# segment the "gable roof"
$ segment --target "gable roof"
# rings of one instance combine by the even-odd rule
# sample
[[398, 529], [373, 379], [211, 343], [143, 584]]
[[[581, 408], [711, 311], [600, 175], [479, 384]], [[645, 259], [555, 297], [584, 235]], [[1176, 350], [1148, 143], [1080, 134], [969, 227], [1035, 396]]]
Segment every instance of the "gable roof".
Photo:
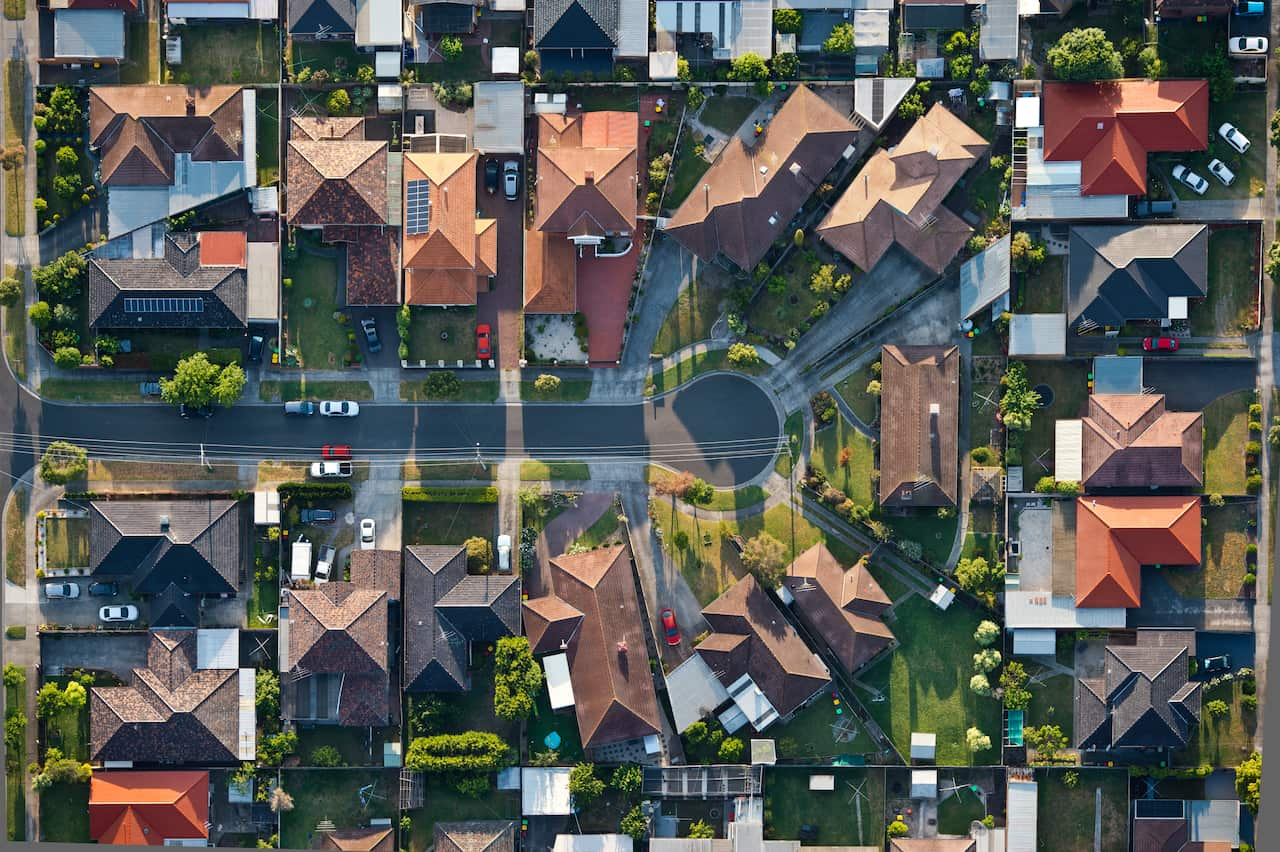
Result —
[[356, 14], [354, 0], [288, 0], [288, 21], [290, 34], [296, 37], [305, 37], [323, 34], [328, 36], [354, 34]]
[[800, 637], [752, 575], [747, 575], [702, 610], [714, 632], [695, 648], [727, 688], [743, 675], [747, 674], [781, 717], [786, 717], [831, 681], [829, 671]]
[[619, 5], [622, 0], [536, 0], [533, 5], [533, 44], [539, 49], [608, 49], [618, 46], [619, 32]]
[[389, 827], [380, 827], [373, 826], [365, 828], [350, 828], [321, 831], [317, 831], [311, 848], [343, 852], [394, 852], [395, 847], [393, 830]]
[[401, 593], [401, 577], [402, 555], [398, 550], [357, 550], [352, 551], [350, 555], [350, 582], [360, 588], [386, 591], [389, 600], [399, 600]]
[[603, 111], [576, 115], [542, 114], [538, 116], [537, 189], [533, 229], [554, 233], [589, 234], [603, 236], [607, 233], [634, 230], [638, 209], [638, 116], [633, 112]]
[[861, 269], [870, 271], [895, 242], [935, 273], [941, 273], [964, 245], [972, 231], [963, 221], [942, 206], [942, 201], [961, 178], [987, 150], [988, 142], [939, 102], [915, 122], [896, 148], [875, 153], [820, 223], [817, 230], [820, 237]]
[[1112, 395], [1096, 394], [1089, 396], [1088, 414], [1082, 421], [1083, 443], [1083, 485], [1087, 488], [1123, 487], [1133, 488], [1164, 487], [1197, 487], [1203, 484], [1203, 414], [1196, 412], [1170, 412], [1165, 410], [1165, 396], [1161, 394]]
[[562, 314], [575, 312], [577, 307], [576, 271], [577, 255], [574, 244], [562, 235], [533, 230], [525, 231], [524, 274], [524, 289], [525, 309], [527, 313]]
[[340, 224], [387, 225], [387, 142], [363, 139], [363, 129], [347, 128], [340, 138], [334, 134], [313, 138], [317, 128], [309, 123], [297, 127], [297, 131], [289, 141], [287, 155], [288, 193], [286, 197], [289, 221], [294, 224], [307, 225]]
[[1117, 327], [1131, 320], [1152, 320], [1170, 317], [1169, 302], [1170, 297], [1204, 298], [1208, 287], [1208, 227], [1196, 224], [1135, 224], [1107, 226], [1078, 226], [1071, 229], [1069, 241], [1068, 276], [1068, 322], [1086, 321]]
[[[479, 154], [473, 151], [469, 153], [405, 153], [404, 158], [404, 210], [403, 265], [405, 272], [405, 302], [409, 304], [454, 305], [475, 304], [480, 278], [496, 274], [497, 220], [477, 218], [475, 206], [476, 177]], [[427, 197], [425, 228], [421, 233], [411, 233], [408, 194], [411, 181], [426, 181]]]
[[[289, 660], [292, 672], [342, 675], [340, 695], [338, 699], [339, 724], [354, 726], [387, 724], [390, 718], [387, 599], [386, 591], [361, 588], [352, 582], [334, 581], [309, 589], [290, 590]], [[309, 685], [296, 681], [289, 686], [306, 689]]]
[[437, 822], [434, 827], [434, 847], [437, 852], [515, 852], [515, 823], [511, 821], [476, 821], [461, 822]]
[[818, 542], [802, 553], [787, 567], [784, 581], [795, 599], [794, 609], [815, 634], [821, 637], [835, 654], [844, 668], [851, 672], [860, 668], [894, 641], [894, 633], [881, 618], [892, 603], [868, 569], [864, 559], [848, 569], [844, 568], [823, 542]]
[[977, 841], [967, 837], [959, 838], [950, 838], [936, 837], [927, 839], [913, 838], [891, 838], [889, 842], [889, 852], [976, 852], [977, 846]]
[[957, 462], [958, 456], [959, 355], [957, 346], [882, 346], [881, 455], [880, 504], [902, 506], [942, 506], [955, 504], [958, 486]]
[[[649, 668], [641, 612], [635, 589], [629, 548], [623, 544], [578, 554], [553, 557], [549, 562], [552, 595], [583, 615], [568, 643], [570, 675], [575, 697], [575, 711], [584, 748], [635, 739], [660, 732], [662, 725], [652, 676]], [[524, 604], [526, 613], [537, 604], [535, 600]], [[545, 635], [539, 645], [545, 645]]]
[[198, 499], [165, 501], [94, 501], [90, 503], [90, 562], [93, 575], [131, 576], [134, 592], [145, 595], [156, 595], [172, 584], [194, 594], [235, 593], [239, 586], [239, 575], [244, 549], [244, 513], [236, 501]]
[[208, 838], [209, 804], [209, 772], [193, 771], [107, 771], [94, 773], [91, 779], [89, 801], [90, 837], [102, 844], [162, 845], [169, 839]]
[[1081, 195], [1140, 195], [1146, 192], [1147, 154], [1154, 151], [1204, 151], [1208, 143], [1209, 90], [1206, 80], [1123, 80], [1094, 83], [1046, 82], [1043, 87], [1044, 160], [1081, 162]]
[[1199, 565], [1201, 557], [1201, 519], [1199, 498], [1195, 496], [1146, 496], [1142, 497], [1082, 497], [1077, 500], [1076, 529], [1076, 607], [1141, 607], [1141, 566], [1146, 565]]
[[548, 595], [526, 601], [523, 607], [523, 621], [525, 633], [535, 654], [554, 652], [561, 649], [562, 643], [566, 646], [578, 629], [583, 618], [583, 613], [557, 596]]

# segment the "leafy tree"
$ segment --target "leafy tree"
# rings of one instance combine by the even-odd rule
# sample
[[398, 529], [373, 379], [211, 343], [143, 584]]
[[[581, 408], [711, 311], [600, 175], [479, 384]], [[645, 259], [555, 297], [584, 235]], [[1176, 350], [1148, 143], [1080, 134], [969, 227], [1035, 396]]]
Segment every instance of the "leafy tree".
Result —
[[1000, 412], [1005, 426], [1014, 431], [1024, 431], [1030, 428], [1032, 416], [1040, 408], [1040, 395], [1031, 389], [1028, 383], [1025, 364], [1019, 361], [1011, 361], [1001, 381], [1004, 391], [1000, 404]]
[[972, 56], [966, 54], [955, 57], [950, 61], [951, 75], [954, 80], [967, 80], [971, 78], [973, 74], [973, 61]]
[[79, 162], [79, 158], [74, 148], [65, 145], [58, 148], [55, 154], [55, 160], [57, 168], [60, 173], [67, 174], [77, 171]]
[[770, 65], [773, 77], [780, 80], [793, 80], [798, 76], [799, 68], [799, 57], [794, 53], [781, 53], [774, 56], [770, 61]]
[[374, 67], [367, 64], [362, 64], [357, 68], [356, 75], [357, 82], [368, 84], [374, 83], [376, 79]]
[[952, 57], [971, 52], [972, 48], [972, 44], [968, 33], [963, 30], [956, 30], [948, 39], [945, 43], [943, 49], [944, 55], [948, 57]]
[[527, 718], [534, 712], [536, 697], [543, 683], [542, 670], [533, 657], [527, 636], [509, 636], [498, 639], [495, 648], [495, 685], [494, 702], [495, 714], [501, 718], [510, 720]]
[[767, 532], [762, 531], [745, 542], [741, 558], [743, 564], [766, 589], [774, 589], [780, 585], [784, 576], [786, 549], [782, 542]]
[[1009, 661], [1001, 672], [1000, 683], [1004, 693], [1004, 704], [1007, 709], [1020, 710], [1025, 710], [1031, 699], [1031, 694], [1025, 687], [1028, 676], [1022, 663], [1015, 661]]
[[71, 369], [80, 365], [81, 361], [81, 354], [78, 348], [70, 346], [65, 346], [57, 348], [53, 355], [55, 365], [64, 369]]
[[255, 701], [258, 724], [265, 730], [271, 732], [277, 731], [280, 726], [280, 683], [278, 673], [268, 668], [261, 668], [256, 670], [255, 681]]
[[989, 697], [992, 693], [992, 688], [989, 679], [985, 674], [977, 673], [970, 678], [969, 686], [972, 692], [983, 697]]
[[209, 361], [206, 352], [197, 352], [178, 361], [173, 378], [160, 378], [161, 394], [163, 399], [170, 404], [185, 404], [189, 406], [200, 406], [215, 402], [224, 405], [233, 404], [243, 391], [245, 380], [245, 373], [237, 364], [229, 364], [221, 368]]
[[286, 731], [259, 738], [257, 758], [259, 763], [267, 767], [277, 767], [281, 765], [286, 757], [294, 753], [297, 748], [297, 734], [293, 731]]
[[1074, 29], [1065, 33], [1047, 52], [1047, 67], [1056, 79], [1067, 81], [1090, 81], [1116, 79], [1123, 76], [1123, 58], [1106, 36], [1104, 30], [1095, 27]]
[[424, 392], [429, 398], [438, 399], [453, 397], [460, 393], [462, 389], [462, 380], [454, 373], [450, 371], [438, 371], [430, 374], [424, 382]]
[[1025, 231], [1019, 231], [1012, 236], [1010, 246], [1010, 255], [1013, 267], [1017, 272], [1034, 271], [1042, 265], [1047, 255], [1047, 245], [1041, 240], [1032, 240], [1031, 236]]
[[20, 687], [25, 685], [26, 679], [26, 673], [24, 668], [14, 663], [5, 663], [3, 670], [3, 684], [7, 687]]
[[1136, 58], [1143, 71], [1144, 76], [1153, 80], [1159, 79], [1167, 74], [1167, 63], [1159, 55], [1158, 48], [1154, 45], [1149, 45], [1141, 50]]
[[780, 33], [790, 33], [797, 34], [801, 31], [803, 19], [802, 13], [798, 10], [784, 8], [774, 9], [773, 15], [774, 29]]
[[1234, 94], [1235, 88], [1234, 73], [1228, 60], [1220, 46], [1211, 51], [1206, 51], [1200, 54], [1198, 63], [1192, 62], [1199, 65], [1199, 72], [1197, 76], [1202, 76], [1208, 79], [1211, 100], [1215, 102], [1221, 102], [1228, 99]]
[[985, 647], [993, 644], [1000, 635], [1000, 628], [995, 622], [988, 620], [983, 620], [975, 631], [974, 636], [974, 640], [979, 644]]
[[467, 554], [468, 571], [479, 573], [487, 573], [493, 563], [493, 550], [491, 542], [486, 537], [474, 536], [467, 539], [464, 544]]
[[242, 368], [237, 364], [228, 364], [222, 368], [214, 385], [211, 400], [221, 405], [228, 406], [233, 405], [242, 394], [246, 381], [246, 376]]
[[729, 73], [729, 80], [743, 82], [766, 81], [769, 76], [769, 71], [765, 60], [758, 54], [754, 52], [747, 52], [732, 61]]
[[38, 292], [42, 298], [55, 302], [66, 301], [80, 292], [80, 286], [87, 269], [86, 261], [76, 252], [70, 251], [46, 265], [35, 267], [32, 271], [32, 278]]
[[[687, 59], [683, 57], [677, 57], [677, 79], [683, 82], [688, 82], [691, 78], [691, 69]], [[691, 89], [690, 95], [695, 91], [701, 91], [696, 89]], [[692, 108], [697, 108], [691, 103], [688, 105]], [[692, 100], [691, 96], [688, 100]]]
[[319, 767], [339, 767], [347, 765], [340, 752], [333, 745], [324, 745], [313, 750], [311, 757], [311, 765]]
[[560, 377], [550, 374], [540, 374], [534, 382], [534, 389], [538, 394], [549, 395], [558, 391], [561, 386], [561, 381]]
[[605, 788], [605, 783], [596, 776], [594, 764], [584, 762], [576, 765], [571, 771], [569, 779], [569, 788], [575, 806], [579, 808], [588, 806], [601, 796]]
[[87, 692], [82, 684], [77, 681], [69, 681], [66, 686], [63, 695], [63, 704], [67, 709], [78, 710], [84, 707], [87, 702]]
[[642, 841], [648, 828], [647, 820], [641, 807], [637, 805], [630, 810], [620, 821], [619, 832], [629, 836], [636, 842]]
[[991, 738], [976, 727], [969, 727], [966, 732], [966, 745], [971, 752], [985, 751], [991, 748]]
[[685, 730], [684, 735], [685, 739], [692, 745], [699, 745], [706, 740], [708, 733], [708, 727], [706, 722], [702, 720], [698, 720], [693, 723]]
[[405, 767], [413, 771], [422, 771], [434, 773], [480, 773], [495, 772], [512, 764], [512, 748], [495, 733], [484, 731], [469, 731], [461, 734], [441, 734], [417, 738], [411, 741], [405, 761]]
[[1034, 749], [1040, 758], [1046, 761], [1051, 761], [1056, 757], [1057, 753], [1068, 746], [1068, 738], [1058, 725], [1043, 725], [1038, 727], [1028, 727], [1024, 729], [1024, 741]]
[[614, 772], [610, 781], [610, 786], [618, 790], [628, 794], [637, 792], [641, 787], [643, 778], [642, 771], [638, 765], [629, 763], [618, 767]]
[[745, 749], [745, 745], [741, 739], [734, 737], [728, 737], [721, 742], [718, 752], [718, 756], [721, 762], [728, 763], [737, 763], [741, 758]]
[[699, 819], [693, 821], [690, 825], [688, 832], [687, 837], [691, 839], [713, 839], [715, 836], [715, 830], [712, 825], [703, 820]]
[[58, 783], [87, 783], [91, 780], [92, 768], [88, 763], [82, 763], [64, 756], [61, 750], [54, 746], [47, 749], [44, 767], [37, 773], [33, 773], [32, 785], [34, 790], [42, 791]]
[[462, 56], [463, 50], [463, 46], [461, 38], [455, 35], [447, 35], [442, 38], [440, 44], [440, 51], [442, 56], [446, 62], [453, 62], [457, 60]]
[[51, 719], [61, 712], [64, 706], [64, 695], [56, 683], [49, 681], [42, 685], [36, 696], [37, 708], [37, 718], [44, 720]]
[[411, 738], [438, 733], [443, 724], [455, 715], [456, 705], [435, 694], [425, 693], [411, 696], [409, 707], [409, 733]]
[[1262, 755], [1255, 751], [1243, 762], [1237, 766], [1236, 771], [1235, 786], [1238, 797], [1248, 808], [1252, 814], [1256, 815], [1259, 807], [1262, 764]]
[[850, 23], [841, 23], [833, 28], [830, 34], [822, 45], [822, 52], [841, 55], [851, 55], [856, 51], [854, 26]]
[[1225, 701], [1218, 699], [1205, 703], [1205, 710], [1211, 718], [1220, 718], [1226, 716], [1229, 712], [1229, 708]]
[[727, 355], [729, 363], [738, 367], [756, 367], [762, 362], [757, 349], [754, 345], [740, 342], [730, 345]]
[[924, 103], [921, 95], [918, 90], [914, 90], [900, 101], [898, 109], [898, 116], [904, 120], [913, 121], [924, 115], [925, 109]]
[[18, 279], [11, 277], [0, 278], [0, 305], [7, 307], [14, 307], [20, 300], [23, 294], [23, 288], [22, 284]]
[[969, 558], [964, 558], [959, 561], [955, 570], [956, 579], [962, 588], [972, 593], [984, 596], [995, 591], [1003, 580], [1004, 574], [1004, 565], [998, 562], [992, 565], [982, 555]]
[[331, 92], [327, 100], [327, 108], [330, 115], [337, 116], [345, 115], [351, 109], [351, 99], [349, 93], [344, 89], [337, 89]]
[[1075, 789], [1079, 783], [1079, 772], [1071, 770], [1063, 773], [1061, 777], [1062, 784], [1068, 789]]
[[909, 826], [898, 816], [887, 826], [886, 833], [891, 838], [905, 837], [909, 832]]
[[71, 199], [82, 194], [83, 184], [78, 173], [55, 176], [53, 180], [54, 193], [63, 199]]
[[982, 673], [989, 673], [999, 668], [1002, 658], [1000, 652], [993, 648], [985, 648], [972, 656], [975, 670]]
[[689, 484], [681, 498], [691, 506], [708, 505], [714, 497], [715, 488], [709, 483], [695, 476]]
[[41, 458], [39, 466], [39, 472], [42, 479], [49, 484], [60, 485], [83, 478], [87, 472], [87, 451], [83, 448], [65, 441], [54, 441], [49, 444]]

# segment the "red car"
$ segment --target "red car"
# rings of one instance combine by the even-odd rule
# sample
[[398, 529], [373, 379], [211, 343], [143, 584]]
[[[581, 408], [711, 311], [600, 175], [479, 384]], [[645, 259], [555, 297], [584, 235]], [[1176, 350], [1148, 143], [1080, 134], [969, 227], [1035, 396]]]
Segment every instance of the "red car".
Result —
[[1179, 345], [1176, 339], [1168, 337], [1164, 337], [1152, 338], [1150, 337], [1143, 340], [1143, 349], [1148, 352], [1157, 351], [1178, 351]]
[[481, 360], [488, 360], [491, 356], [491, 349], [490, 336], [491, 330], [489, 324], [479, 324], [476, 329], [477, 347], [477, 357]]
[[675, 619], [674, 611], [669, 608], [663, 608], [660, 613], [660, 620], [667, 645], [674, 646], [681, 644], [681, 635]]
[[323, 460], [350, 460], [352, 456], [351, 446], [347, 445], [323, 445], [321, 455]]

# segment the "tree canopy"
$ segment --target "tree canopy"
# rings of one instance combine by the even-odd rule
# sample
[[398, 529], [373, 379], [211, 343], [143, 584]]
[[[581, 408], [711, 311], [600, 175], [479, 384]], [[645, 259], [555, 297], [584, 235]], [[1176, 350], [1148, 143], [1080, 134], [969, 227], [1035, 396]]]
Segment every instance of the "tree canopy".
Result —
[[206, 353], [198, 352], [178, 361], [173, 378], [160, 378], [161, 394], [163, 399], [170, 404], [185, 404], [189, 406], [202, 406], [214, 402], [224, 405], [231, 405], [241, 396], [245, 382], [244, 370], [235, 364], [229, 364], [221, 368], [210, 362]]
[[527, 718], [534, 712], [536, 697], [543, 683], [542, 670], [533, 657], [527, 636], [509, 636], [498, 639], [495, 648], [495, 681], [494, 704], [495, 714], [501, 718], [510, 720]]
[[1055, 78], [1066, 81], [1091, 81], [1121, 78], [1124, 73], [1123, 58], [1100, 27], [1075, 28], [1065, 33], [1049, 50], [1047, 56], [1047, 67]]
[[1025, 364], [1019, 361], [1011, 361], [1001, 381], [1004, 391], [1000, 403], [1000, 410], [1003, 421], [1007, 428], [1016, 431], [1024, 431], [1030, 428], [1032, 416], [1040, 407], [1040, 395], [1031, 389], [1028, 383]]
[[781, 584], [784, 574], [786, 550], [782, 542], [769, 533], [762, 531], [745, 542], [741, 558], [744, 565], [766, 589], [776, 588]]
[[766, 61], [758, 54], [754, 52], [747, 52], [732, 61], [729, 73], [729, 80], [741, 82], [752, 82], [768, 80], [769, 70]]
[[83, 448], [65, 441], [54, 441], [49, 444], [41, 458], [39, 466], [40, 477], [48, 483], [63, 485], [71, 481], [83, 478], [87, 472], [87, 451]]
[[852, 23], [841, 23], [833, 28], [827, 39], [823, 42], [822, 49], [825, 53], [844, 55], [851, 55], [856, 51], [855, 38], [855, 31]]

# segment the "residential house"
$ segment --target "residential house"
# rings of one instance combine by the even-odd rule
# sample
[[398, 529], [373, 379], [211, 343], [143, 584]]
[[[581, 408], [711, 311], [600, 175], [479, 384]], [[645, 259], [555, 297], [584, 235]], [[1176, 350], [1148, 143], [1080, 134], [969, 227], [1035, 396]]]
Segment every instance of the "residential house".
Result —
[[398, 305], [400, 301], [400, 247], [399, 204], [394, 215], [388, 199], [402, 193], [399, 165], [400, 155], [389, 155], [386, 140], [365, 139], [365, 120], [357, 117], [316, 118], [295, 117], [290, 120], [291, 135], [286, 156], [288, 187], [285, 216], [290, 226], [320, 230], [324, 242], [346, 243], [346, 305]]
[[328, 850], [335, 852], [395, 852], [396, 848], [394, 830], [389, 826], [371, 826], [360, 828], [317, 829], [311, 844], [311, 849]]
[[1078, 678], [1076, 685], [1074, 720], [1074, 745], [1083, 750], [1178, 749], [1186, 746], [1190, 738], [1196, 735], [1201, 719], [1201, 683], [1188, 680], [1189, 660], [1196, 656], [1196, 637], [1194, 629], [1138, 629], [1132, 643], [1123, 644], [1115, 639], [1106, 646], [1103, 677]]
[[548, 593], [524, 603], [525, 630], [535, 654], [566, 653], [583, 749], [656, 737], [663, 727], [646, 646], [645, 629], [636, 590], [630, 551], [624, 544], [573, 555], [561, 555], [549, 559]]
[[356, 0], [287, 0], [289, 36], [296, 40], [353, 40], [355, 35], [356, 17]]
[[92, 257], [88, 261], [89, 323], [93, 329], [161, 329], [246, 328], [247, 321], [248, 285], [246, 235], [242, 232], [170, 232], [163, 237], [163, 257], [113, 259]]
[[478, 218], [476, 212], [476, 182], [479, 154], [473, 151], [469, 153], [406, 153], [404, 157], [404, 233], [403, 237], [404, 303], [414, 305], [475, 305], [478, 291], [487, 291], [497, 270], [497, 220], [489, 218]]
[[166, 17], [170, 23], [183, 24], [195, 21], [252, 21], [260, 23], [277, 20], [279, 16], [279, 0], [166, 0], [164, 5]]
[[1208, 287], [1208, 227], [1195, 224], [1135, 224], [1127, 225], [1089, 225], [1070, 228], [1067, 280], [1068, 323], [1079, 331], [1095, 329], [1117, 330], [1127, 322], [1158, 322], [1165, 327], [1175, 320], [1187, 320], [1190, 300], [1205, 298]]
[[896, 148], [876, 152], [833, 206], [816, 230], [820, 238], [862, 270], [871, 271], [894, 244], [902, 248], [936, 274], [941, 274], [963, 249], [973, 230], [941, 203], [970, 168], [976, 164], [989, 148], [986, 140], [941, 104], [935, 104], [924, 116], [917, 120]]
[[578, 73], [609, 73], [615, 59], [644, 59], [648, 52], [648, 8], [646, 4], [616, 0], [534, 0], [532, 13], [533, 25], [533, 47], [540, 53], [540, 66], [544, 71]]
[[1133, 799], [1131, 830], [1134, 852], [1230, 852], [1241, 845], [1241, 803], [1237, 800], [1202, 800], [1146, 799]]
[[881, 353], [881, 431], [879, 505], [903, 508], [918, 506], [955, 506], [958, 490], [958, 451], [959, 356], [958, 347], [906, 346], [885, 345]]
[[828, 669], [805, 643], [752, 575], [747, 575], [702, 610], [713, 631], [694, 648], [724, 686], [745, 721], [761, 733], [775, 722], [784, 722], [829, 686], [831, 679]]
[[1197, 19], [1206, 18], [1223, 17], [1229, 15], [1236, 5], [1232, 0], [1156, 0], [1155, 5], [1157, 20], [1193, 18]]
[[515, 822], [507, 820], [474, 820], [462, 822], [436, 822], [434, 828], [434, 849], [438, 852], [515, 852]]
[[205, 771], [107, 771], [94, 773], [90, 781], [89, 804], [89, 837], [100, 844], [127, 845], [208, 845], [210, 800], [209, 772]]
[[602, 111], [575, 115], [545, 114], [538, 115], [537, 177], [532, 192], [536, 200], [532, 226], [525, 236], [525, 313], [567, 314], [577, 311], [576, 258], [583, 251], [602, 251], [608, 241], [630, 239], [635, 230], [638, 208], [638, 118], [634, 112]]
[[516, 575], [471, 575], [467, 573], [467, 554], [463, 546], [415, 545], [404, 549], [404, 567], [405, 585], [403, 687], [407, 692], [456, 692], [470, 690], [470, 651], [472, 643], [491, 643], [502, 637], [519, 633], [520, 620], [521, 583]]
[[666, 233], [707, 263], [721, 255], [744, 271], [753, 269], [805, 202], [837, 165], [853, 156], [859, 130], [810, 87], [798, 85], [761, 134], [750, 143], [735, 134], [697, 186], [665, 224]]
[[107, 189], [108, 237], [114, 238], [257, 184], [255, 89], [226, 86], [133, 85], [129, 86], [96, 86], [90, 89], [89, 142], [98, 155], [101, 184]]
[[1199, 496], [1144, 496], [1140, 497], [1082, 497], [1078, 499], [1075, 522], [1076, 566], [1076, 603], [1077, 607], [1134, 608], [1141, 606], [1141, 570], [1143, 565], [1178, 566], [1197, 566], [1201, 558], [1201, 518]]
[[1183, 488], [1198, 489], [1203, 486], [1203, 415], [1198, 412], [1167, 412], [1164, 394], [1103, 395], [1095, 393], [1089, 397], [1087, 416], [1077, 421], [1079, 438], [1074, 458], [1080, 461], [1078, 477], [1075, 470], [1064, 472], [1063, 466], [1072, 462], [1065, 453], [1055, 453], [1056, 476], [1067, 481], [1079, 481], [1087, 491], [1112, 488]]
[[[41, 64], [61, 65], [71, 63], [113, 65], [125, 60], [126, 20], [137, 18], [139, 9], [136, 0], [52, 0], [47, 6], [40, 9], [41, 17], [47, 21], [46, 15], [52, 17], [52, 27], [41, 27]], [[47, 37], [52, 34], [51, 44]]]
[[242, 567], [247, 563], [247, 519], [240, 502], [207, 498], [187, 500], [128, 500], [92, 501], [89, 505], [89, 562], [94, 579], [119, 579], [137, 595], [159, 595], [172, 585], [189, 595], [234, 595], [240, 587]]
[[915, 838], [904, 837], [889, 839], [889, 852], [978, 852], [978, 846], [977, 841], [968, 837], [949, 837]]
[[904, 32], [922, 33], [962, 30], [968, 29], [971, 23], [969, 8], [965, 0], [900, 0], [900, 13], [901, 27]]
[[813, 635], [822, 638], [847, 672], [855, 672], [896, 642], [893, 632], [882, 619], [892, 603], [868, 569], [866, 561], [862, 560], [846, 569], [821, 541], [802, 553], [787, 567], [784, 584], [794, 599], [792, 608]]
[[254, 669], [212, 668], [198, 654], [198, 630], [161, 630], [148, 633], [147, 666], [134, 669], [131, 685], [90, 688], [90, 754], [92, 761], [122, 764], [235, 764], [256, 758], [255, 679]]
[[656, 0], [655, 30], [660, 41], [669, 41], [674, 47], [681, 39], [687, 39], [700, 47], [709, 44], [711, 57], [716, 60], [734, 60], [748, 52], [756, 54], [767, 60], [773, 56], [772, 0]]

